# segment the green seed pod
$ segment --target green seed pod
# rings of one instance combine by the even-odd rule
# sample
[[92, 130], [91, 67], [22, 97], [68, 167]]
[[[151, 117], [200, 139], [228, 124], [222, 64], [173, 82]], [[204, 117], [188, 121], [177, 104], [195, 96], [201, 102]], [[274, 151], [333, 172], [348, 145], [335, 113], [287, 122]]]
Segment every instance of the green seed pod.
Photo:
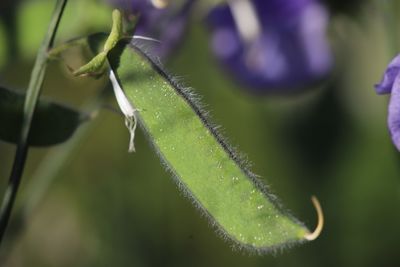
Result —
[[135, 116], [168, 170], [172, 173], [178, 185], [194, 203], [209, 218], [212, 225], [216, 226], [218, 232], [243, 248], [255, 251], [261, 252], [285, 245], [314, 239], [319, 232], [310, 234], [303, 224], [284, 211], [277, 203], [276, 198], [269, 193], [267, 187], [251, 173], [232, 148], [228, 145], [209, 121], [206, 115], [190, 90], [181, 86], [173, 79], [150, 57], [137, 46], [122, 40], [109, 54], [108, 58], [115, 81], [122, 89], [125, 95], [136, 111]]

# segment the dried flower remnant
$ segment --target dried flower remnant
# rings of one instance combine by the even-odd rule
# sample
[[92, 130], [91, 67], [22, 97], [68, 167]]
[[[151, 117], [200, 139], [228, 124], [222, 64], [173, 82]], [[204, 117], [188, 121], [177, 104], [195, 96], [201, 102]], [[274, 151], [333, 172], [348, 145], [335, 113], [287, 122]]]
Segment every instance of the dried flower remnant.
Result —
[[135, 148], [134, 143], [135, 133], [137, 126], [137, 120], [136, 113], [137, 109], [133, 106], [131, 102], [126, 96], [117, 79], [114, 74], [113, 70], [110, 70], [109, 76], [114, 92], [117, 102], [122, 112], [125, 117], [125, 124], [129, 131], [130, 135], [129, 145], [128, 152], [135, 152]]
[[257, 92], [282, 91], [283, 87], [287, 91], [304, 87], [325, 77], [331, 69], [333, 60], [329, 45], [326, 39], [326, 29], [328, 21], [328, 14], [323, 6], [312, 0], [290, 0], [286, 1], [274, 0], [232, 0], [228, 4], [219, 6], [212, 10], [208, 16], [207, 21], [212, 33], [211, 46], [215, 55], [226, 69], [241, 83]]
[[399, 77], [400, 69], [400, 55], [397, 55], [390, 63], [387, 68], [381, 81], [379, 84], [375, 85], [375, 89], [378, 94], [391, 94], [390, 99], [388, 107], [388, 116], [387, 120], [388, 126], [392, 141], [398, 150], [400, 151], [400, 75]]

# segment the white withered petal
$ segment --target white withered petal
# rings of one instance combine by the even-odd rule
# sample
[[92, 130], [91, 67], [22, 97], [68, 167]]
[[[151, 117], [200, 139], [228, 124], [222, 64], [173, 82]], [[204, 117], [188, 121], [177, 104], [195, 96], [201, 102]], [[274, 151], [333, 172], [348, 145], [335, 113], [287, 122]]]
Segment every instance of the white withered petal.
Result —
[[137, 120], [135, 112], [138, 110], [132, 105], [132, 104], [126, 96], [117, 79], [113, 71], [111, 69], [110, 72], [109, 77], [112, 84], [115, 96], [118, 104], [121, 110], [125, 117], [125, 124], [128, 129], [130, 133], [129, 152], [133, 152], [135, 151], [134, 142], [135, 132], [137, 125]]

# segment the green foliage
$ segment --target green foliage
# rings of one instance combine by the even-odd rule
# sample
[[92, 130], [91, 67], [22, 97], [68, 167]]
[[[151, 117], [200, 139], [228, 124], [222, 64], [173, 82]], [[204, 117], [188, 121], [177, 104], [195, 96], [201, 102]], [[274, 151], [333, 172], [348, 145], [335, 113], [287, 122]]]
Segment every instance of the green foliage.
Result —
[[160, 157], [174, 176], [178, 184], [200, 209], [210, 218], [211, 224], [216, 226], [227, 237], [244, 247], [261, 251], [285, 244], [304, 240], [308, 232], [303, 225], [286, 213], [282, 211], [264, 185], [251, 173], [233, 150], [222, 138], [208, 120], [205, 113], [194, 99], [192, 92], [176, 83], [172, 78], [137, 46], [129, 45], [125, 42], [121, 42], [108, 54], [111, 68], [130, 102], [139, 110], [137, 117], [141, 126], [148, 136]]
[[[31, 130], [28, 141], [29, 145], [34, 146], [48, 146], [57, 144], [66, 141], [74, 133], [76, 129], [88, 116], [73, 109], [60, 104], [55, 103], [49, 100], [41, 99], [38, 103], [34, 116]], [[21, 93], [13, 91], [0, 87], [0, 119], [1, 123], [0, 132], [0, 139], [9, 142], [16, 144], [18, 142], [22, 124], [24, 99], [25, 95]]]

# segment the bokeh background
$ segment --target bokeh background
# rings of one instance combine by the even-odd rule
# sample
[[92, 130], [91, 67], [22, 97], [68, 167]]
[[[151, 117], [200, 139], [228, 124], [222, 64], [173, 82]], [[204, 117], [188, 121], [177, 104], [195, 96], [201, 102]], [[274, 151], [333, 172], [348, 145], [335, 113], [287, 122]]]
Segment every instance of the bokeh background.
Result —
[[[400, 155], [391, 143], [386, 126], [387, 96], [376, 96], [373, 85], [380, 80], [387, 64], [399, 49], [400, 13], [389, 1], [332, 1], [326, 1], [331, 13], [328, 34], [335, 57], [335, 67], [327, 79], [297, 94], [285, 95], [253, 95], [229, 77], [218, 65], [210, 50], [209, 41], [210, 35], [202, 20], [202, 12], [195, 12], [181, 46], [171, 56], [165, 67], [201, 96], [215, 123], [222, 126], [224, 134], [252, 163], [252, 168], [295, 216], [313, 228], [317, 219], [309, 198], [313, 193], [320, 199], [326, 218], [326, 225], [320, 237], [315, 241], [269, 255], [254, 255], [233, 249], [229, 242], [223, 240], [178, 189], [163, 167], [141, 131], [136, 132], [136, 153], [128, 154], [128, 134], [122, 117], [106, 108], [102, 109], [96, 118], [82, 126], [68, 142], [49, 148], [31, 148], [23, 181], [6, 239], [0, 250], [1, 266], [283, 266], [400, 266]], [[45, 33], [55, 2], [47, 0], [22, 0], [11, 9], [5, 9], [5, 1], [0, 2], [0, 84], [15, 89], [26, 89], [36, 52]], [[79, 108], [106, 87], [105, 79], [73, 78], [63, 63], [53, 62], [48, 69], [43, 94]], [[58, 42], [89, 33], [109, 30], [111, 8], [101, 1], [87, 0], [70, 0], [59, 30]], [[4, 192], [15, 151], [14, 145], [0, 141], [0, 192]], [[70, 54], [68, 63], [76, 67], [84, 61], [78, 55]], [[116, 107], [111, 93], [107, 104]]]

